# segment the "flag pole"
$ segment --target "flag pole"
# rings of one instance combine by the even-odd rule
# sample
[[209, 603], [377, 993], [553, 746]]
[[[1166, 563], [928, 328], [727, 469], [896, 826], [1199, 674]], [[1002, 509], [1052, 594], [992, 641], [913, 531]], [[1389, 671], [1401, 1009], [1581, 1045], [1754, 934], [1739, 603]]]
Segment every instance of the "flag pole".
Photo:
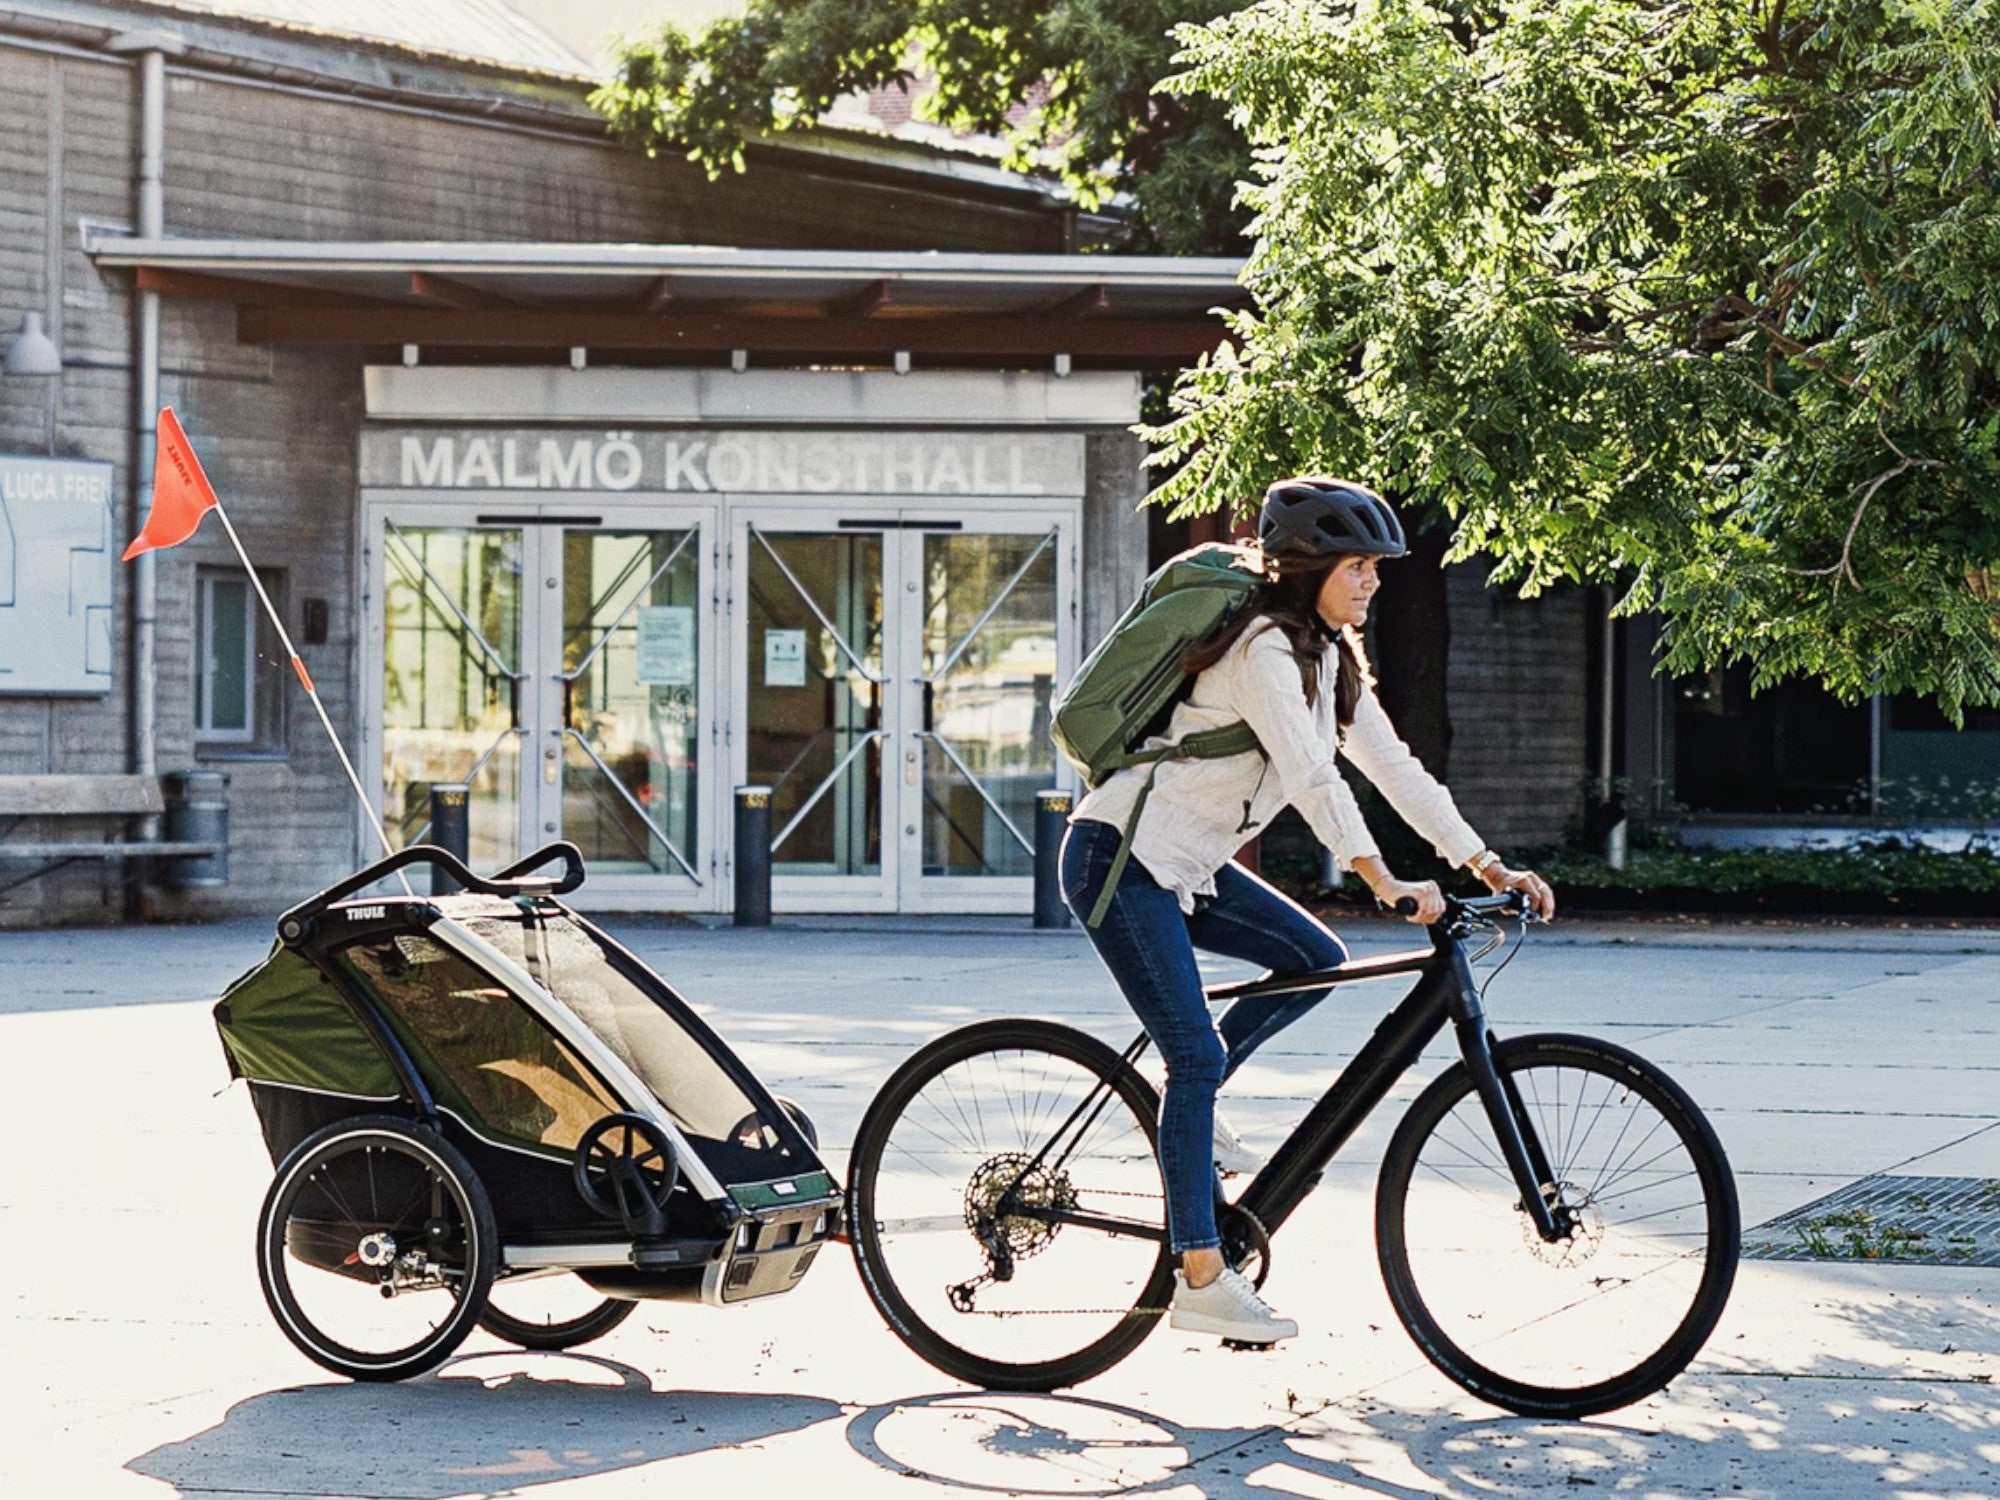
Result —
[[[218, 498], [213, 507], [269, 618], [289, 659], [291, 667], [311, 701], [372, 829], [386, 856], [396, 852], [359, 779], [356, 771], [333, 725], [308, 671], [296, 649], [282, 620]], [[407, 876], [398, 870], [406, 894], [412, 894]]]

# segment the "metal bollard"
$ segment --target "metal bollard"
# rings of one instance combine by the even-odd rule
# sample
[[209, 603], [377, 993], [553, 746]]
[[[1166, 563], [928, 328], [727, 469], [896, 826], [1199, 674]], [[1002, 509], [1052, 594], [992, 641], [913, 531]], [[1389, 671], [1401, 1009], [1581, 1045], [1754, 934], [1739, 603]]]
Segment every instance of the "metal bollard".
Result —
[[[443, 849], [465, 864], [469, 859], [469, 785], [460, 783], [432, 783], [429, 793], [430, 828], [428, 842]], [[440, 866], [432, 865], [431, 870], [431, 895], [449, 895], [460, 889], [460, 884]]]
[[175, 843], [212, 843], [221, 846], [216, 854], [173, 857], [166, 862], [165, 884], [174, 889], [213, 888], [228, 883], [229, 803], [229, 775], [211, 770], [187, 770], [168, 773], [163, 779], [166, 806], [164, 824], [165, 841]]
[[733, 926], [768, 926], [772, 921], [771, 789], [763, 786], [742, 786], [735, 789], [734, 838], [734, 897]]
[[1068, 928], [1072, 919], [1060, 889], [1060, 850], [1072, 805], [1071, 793], [1060, 790], [1044, 790], [1036, 794], [1035, 846], [1035, 869], [1033, 923], [1034, 928]]

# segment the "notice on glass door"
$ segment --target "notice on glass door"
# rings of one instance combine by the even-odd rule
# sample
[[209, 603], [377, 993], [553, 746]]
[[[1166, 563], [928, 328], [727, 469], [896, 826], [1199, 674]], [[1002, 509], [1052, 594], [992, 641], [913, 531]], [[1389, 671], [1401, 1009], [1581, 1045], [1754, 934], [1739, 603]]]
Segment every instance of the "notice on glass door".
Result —
[[764, 682], [767, 687], [803, 687], [806, 683], [805, 661], [806, 631], [802, 629], [767, 629], [764, 634]]
[[693, 606], [642, 606], [637, 613], [638, 640], [636, 677], [639, 685], [688, 686], [695, 682], [695, 624]]

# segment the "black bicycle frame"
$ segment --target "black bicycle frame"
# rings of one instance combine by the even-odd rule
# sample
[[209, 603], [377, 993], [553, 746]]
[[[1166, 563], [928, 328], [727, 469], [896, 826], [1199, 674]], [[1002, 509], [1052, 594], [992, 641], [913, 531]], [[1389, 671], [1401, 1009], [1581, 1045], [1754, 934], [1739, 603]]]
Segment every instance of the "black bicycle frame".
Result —
[[1412, 990], [1385, 1019], [1236, 1201], [1270, 1233], [1275, 1232], [1320, 1181], [1325, 1168], [1448, 1023], [1454, 1029], [1458, 1047], [1528, 1213], [1545, 1241], [1560, 1239], [1564, 1232], [1551, 1207], [1553, 1174], [1518, 1096], [1493, 1063], [1491, 1036], [1457, 923], [1443, 923], [1432, 930], [1433, 948], [1356, 960], [1304, 977], [1268, 978], [1210, 989], [1211, 1002], [1324, 988], [1401, 974], [1420, 976]]
[[[1319, 1183], [1325, 1168], [1447, 1024], [1453, 1026], [1460, 1053], [1528, 1214], [1545, 1243], [1565, 1238], [1572, 1226], [1567, 1210], [1552, 1205], [1556, 1195], [1552, 1170], [1516, 1088], [1495, 1066], [1483, 1005], [1463, 947], [1470, 925], [1457, 914], [1429, 929], [1433, 947], [1360, 959], [1301, 975], [1276, 976], [1212, 987], [1206, 992], [1210, 1003], [1334, 988], [1361, 981], [1414, 973], [1419, 979], [1235, 1201], [1272, 1235]], [[1004, 1198], [997, 1213], [1164, 1240], [1164, 1228], [1073, 1210], [1015, 1204]], [[1077, 1108], [1035, 1160], [1061, 1139], [1100, 1092], [1109, 1095], [1108, 1080]], [[1120, 1060], [1128, 1068], [1144, 1048], [1143, 1036]]]

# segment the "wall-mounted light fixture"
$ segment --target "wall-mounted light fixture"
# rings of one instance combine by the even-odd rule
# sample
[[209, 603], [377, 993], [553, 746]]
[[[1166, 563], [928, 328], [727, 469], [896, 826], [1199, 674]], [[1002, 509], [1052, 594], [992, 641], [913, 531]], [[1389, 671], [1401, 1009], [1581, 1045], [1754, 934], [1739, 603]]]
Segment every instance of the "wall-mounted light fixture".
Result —
[[60, 376], [63, 367], [59, 352], [45, 330], [41, 312], [24, 312], [20, 331], [8, 348], [2, 369], [6, 376], [49, 377]]

